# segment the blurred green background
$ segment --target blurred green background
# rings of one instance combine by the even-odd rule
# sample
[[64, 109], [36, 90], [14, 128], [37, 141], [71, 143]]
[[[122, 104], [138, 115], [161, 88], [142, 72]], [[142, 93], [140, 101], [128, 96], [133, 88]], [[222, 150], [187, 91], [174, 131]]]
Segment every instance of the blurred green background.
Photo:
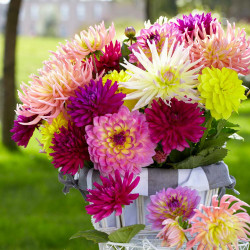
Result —
[[[69, 194], [65, 196], [62, 192], [63, 185], [58, 182], [57, 177], [58, 173], [44, 154], [39, 154], [39, 145], [35, 138], [40, 134], [36, 134], [31, 140], [26, 150], [22, 148], [18, 151], [9, 151], [0, 144], [0, 249], [12, 250], [10, 249], [82, 249], [87, 250], [98, 249], [96, 245], [83, 239], [69, 240], [70, 236], [80, 230], [86, 230], [91, 228], [90, 216], [86, 214], [84, 207], [86, 205], [80, 193], [76, 190], [71, 190]], [[230, 150], [228, 155], [225, 160], [229, 167], [231, 175], [235, 176], [237, 182], [236, 189], [242, 194], [238, 197], [250, 204], [249, 187], [249, 182], [250, 172], [248, 168], [250, 159], [250, 100], [243, 102], [238, 114], [234, 114], [230, 120], [241, 125], [239, 134], [244, 137], [245, 141], [229, 141], [227, 146]], [[52, 33], [42, 36], [35, 35], [31, 36], [19, 36], [17, 43], [17, 89], [22, 81], [28, 82], [30, 73], [36, 73], [37, 69], [42, 67], [42, 62], [48, 58], [49, 54], [48, 50], [55, 50], [59, 42], [64, 42], [64, 38]], [[117, 24], [117, 31], [119, 38], [123, 33], [124, 28], [130, 25], [134, 25], [137, 30], [144, 25], [142, 20], [127, 19], [125, 17], [113, 22]], [[178, 1], [178, 11], [182, 12], [197, 8], [202, 9], [208, 9], [211, 5], [202, 5], [200, 1], [183, 1]], [[249, 19], [244, 18], [244, 20], [232, 18], [237, 21], [236, 27], [245, 27], [249, 36], [250, 28]], [[3, 45], [3, 35], [0, 35], [0, 78], [2, 77]], [[216, 16], [220, 16], [223, 22], [225, 16], [231, 15], [219, 7], [214, 9]], [[161, 14], [158, 10], [154, 15]]]

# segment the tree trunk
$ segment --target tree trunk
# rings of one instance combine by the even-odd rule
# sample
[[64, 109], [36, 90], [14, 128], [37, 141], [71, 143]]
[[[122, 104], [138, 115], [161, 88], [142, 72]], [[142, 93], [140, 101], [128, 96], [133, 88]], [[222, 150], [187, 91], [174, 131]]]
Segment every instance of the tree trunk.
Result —
[[3, 143], [7, 148], [12, 149], [16, 149], [16, 144], [11, 139], [11, 135], [10, 130], [13, 126], [13, 121], [15, 117], [15, 113], [14, 111], [16, 106], [15, 89], [16, 91], [15, 84], [15, 56], [16, 38], [18, 19], [19, 12], [21, 4], [21, 0], [11, 0], [9, 4], [7, 15], [6, 27], [5, 28], [4, 59], [3, 80], [2, 84], [3, 88], [2, 111], [2, 139]]

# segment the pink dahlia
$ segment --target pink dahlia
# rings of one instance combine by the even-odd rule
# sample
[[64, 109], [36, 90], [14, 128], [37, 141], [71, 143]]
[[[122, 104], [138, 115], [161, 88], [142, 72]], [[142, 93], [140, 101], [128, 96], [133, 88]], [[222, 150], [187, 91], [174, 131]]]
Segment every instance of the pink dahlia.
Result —
[[48, 120], [51, 124], [52, 119], [57, 117], [61, 112], [65, 112], [65, 106], [67, 103], [69, 97], [75, 95], [75, 91], [78, 87], [82, 87], [89, 83], [92, 78], [92, 64], [86, 63], [84, 64], [77, 59], [74, 64], [69, 60], [63, 59], [61, 60], [55, 60], [46, 62], [43, 70], [41, 70], [39, 76], [34, 75], [30, 76], [32, 80], [29, 85], [22, 84], [21, 87], [23, 93], [19, 92], [19, 98], [23, 103], [22, 107], [17, 110], [17, 114], [25, 116], [37, 115], [35, 119], [24, 124], [28, 125], [33, 125], [42, 119]]
[[[201, 58], [203, 59], [199, 63], [194, 66], [195, 68], [202, 66], [202, 69], [206, 67], [212, 67], [221, 69], [224, 67], [232, 69], [241, 74], [246, 75], [250, 73], [249, 67], [250, 63], [249, 56], [250, 58], [250, 38], [247, 39], [245, 31], [243, 29], [236, 32], [234, 24], [233, 28], [229, 22], [227, 25], [227, 30], [225, 33], [219, 22], [214, 22], [210, 27], [210, 31], [209, 36], [204, 28], [201, 33], [197, 24], [194, 33], [195, 39], [188, 37], [188, 45], [192, 45], [190, 52], [190, 57], [193, 62]], [[215, 32], [211, 31], [215, 27]]]
[[93, 121], [93, 125], [86, 125], [86, 137], [89, 147], [89, 151], [91, 160], [94, 164], [95, 169], [98, 169], [103, 175], [114, 174], [115, 170], [119, 170], [122, 176], [127, 170], [135, 174], [140, 173], [142, 167], [148, 166], [153, 163], [153, 157], [156, 151], [154, 151], [156, 144], [151, 141], [149, 134], [148, 125], [146, 121], [145, 115], [137, 111], [130, 112], [128, 108], [122, 105], [118, 113], [110, 114], [104, 115], [106, 116], [95, 117]]
[[117, 216], [122, 215], [122, 208], [124, 205], [128, 205], [138, 198], [139, 194], [131, 194], [132, 190], [137, 186], [141, 178], [138, 176], [133, 180], [134, 176], [133, 173], [126, 172], [122, 181], [120, 174], [116, 169], [114, 179], [111, 175], [107, 178], [100, 176], [102, 182], [102, 186], [95, 181], [94, 186], [97, 188], [93, 190], [88, 190], [90, 194], [87, 195], [87, 201], [91, 203], [90, 205], [86, 206], [87, 213], [94, 216], [96, 223], [112, 214], [115, 210]]
[[171, 247], [176, 247], [177, 250], [181, 248], [184, 243], [186, 239], [186, 238], [185, 234], [183, 230], [176, 220], [170, 219], [171, 218], [164, 220], [162, 224], [163, 226], [162, 230], [158, 233], [157, 238], [159, 238], [163, 240], [162, 242], [162, 246]]
[[88, 147], [85, 138], [85, 132], [84, 130], [73, 125], [69, 121], [68, 125], [68, 129], [63, 126], [59, 129], [61, 133], [55, 133], [52, 139], [52, 144], [51, 148], [53, 149], [53, 153], [49, 153], [53, 158], [52, 162], [56, 168], [62, 167], [60, 171], [64, 174], [70, 174], [74, 175], [79, 169], [84, 167], [84, 162], [89, 160]]
[[238, 240], [249, 241], [250, 229], [248, 225], [250, 222], [250, 217], [242, 206], [250, 206], [242, 201], [231, 195], [224, 195], [220, 201], [217, 200], [217, 196], [212, 197], [212, 206], [207, 206], [201, 205], [200, 210], [196, 209], [195, 214], [192, 219], [191, 217], [190, 223], [192, 224], [191, 228], [187, 229], [186, 231], [192, 233], [190, 234], [195, 238], [187, 243], [187, 249], [191, 249], [193, 247], [198, 243], [198, 249], [232, 249], [238, 249]]
[[115, 35], [115, 28], [113, 22], [112, 24], [107, 30], [105, 27], [104, 22], [103, 22], [98, 25], [95, 25], [95, 27], [90, 26], [87, 31], [85, 30], [81, 31], [79, 35], [75, 35], [75, 39], [74, 39], [70, 42], [68, 42], [64, 45], [60, 44], [59, 51], [59, 53], [63, 54], [66, 57], [74, 61], [77, 57], [77, 59], [82, 60], [87, 56], [92, 53], [102, 50], [105, 46], [111, 42]]
[[[178, 18], [176, 21], [179, 29], [182, 32], [180, 33], [184, 33], [193, 39], [194, 35], [194, 31], [196, 30], [196, 26], [198, 27], [201, 32], [204, 27], [205, 30], [207, 35], [210, 35], [211, 30], [210, 26], [216, 19], [217, 18], [213, 19], [210, 12], [205, 15], [203, 12], [202, 15], [198, 14], [195, 14], [194, 16], [191, 14], [188, 15], [190, 16], [183, 15], [183, 18], [181, 19]], [[215, 29], [212, 29], [213, 32], [215, 32]]]
[[95, 55], [95, 60], [97, 68], [98, 73], [100, 76], [102, 72], [107, 73], [110, 71], [111, 71], [115, 70], [119, 72], [120, 70], [120, 66], [119, 66], [121, 55], [122, 57], [120, 41], [119, 43], [116, 39], [115, 46], [111, 40], [111, 43], [110, 44], [105, 46], [105, 52], [103, 52], [103, 56], [102, 54], [98, 60], [96, 56]]
[[198, 108], [198, 104], [187, 103], [180, 101], [175, 98], [171, 99], [169, 104], [166, 104], [160, 97], [159, 102], [154, 100], [151, 108], [147, 108], [145, 111], [147, 120], [149, 124], [149, 128], [152, 141], [156, 143], [161, 142], [163, 150], [166, 154], [170, 154], [171, 150], [177, 149], [178, 151], [182, 151], [189, 146], [187, 140], [195, 143], [199, 142], [199, 141], [203, 134], [205, 128], [200, 125], [205, 122], [205, 117], [202, 116], [204, 112], [203, 112]]
[[163, 152], [160, 150], [156, 150], [155, 149], [156, 153], [153, 158], [153, 160], [154, 160], [159, 164], [163, 163], [165, 162], [167, 158], [167, 154]]
[[168, 47], [170, 48], [173, 43], [178, 41], [182, 42], [183, 38], [183, 36], [179, 30], [176, 24], [172, 23], [170, 24], [166, 23], [162, 25], [156, 23], [147, 29], [142, 29], [140, 32], [140, 36], [136, 37], [137, 41], [130, 46], [129, 48], [132, 52], [129, 56], [129, 61], [132, 63], [136, 63], [138, 66], [143, 67], [139, 62], [137, 58], [134, 54], [133, 51], [138, 52], [143, 51], [144, 54], [151, 60], [152, 56], [150, 48], [148, 44], [148, 40], [151, 44], [154, 42], [156, 46], [158, 54], [160, 54], [162, 50], [165, 43], [166, 39], [168, 40]]
[[175, 189], [171, 188], [161, 190], [154, 195], [150, 195], [151, 202], [148, 204], [147, 209], [150, 212], [147, 216], [148, 221], [152, 224], [152, 229], [161, 229], [163, 228], [162, 224], [164, 220], [169, 218], [171, 219], [175, 219], [179, 216], [182, 216], [184, 220], [191, 218], [195, 214], [194, 210], [198, 205], [200, 201], [200, 197], [198, 194], [198, 192], [187, 187], [180, 187], [180, 186]]
[[22, 123], [28, 123], [33, 120], [38, 116], [36, 115], [32, 115], [34, 116], [27, 117], [20, 115], [16, 118], [18, 119], [14, 121], [14, 125], [12, 129], [9, 131], [13, 133], [12, 137], [12, 140], [16, 142], [18, 146], [22, 146], [27, 147], [29, 141], [32, 136], [35, 129], [39, 127], [40, 123], [39, 121], [38, 123], [31, 125], [22, 125]]
[[88, 125], [93, 123], [93, 119], [97, 116], [101, 116], [107, 114], [112, 114], [117, 112], [123, 103], [123, 99], [126, 95], [122, 93], [116, 93], [118, 86], [116, 81], [111, 87], [112, 81], [108, 79], [104, 85], [101, 77], [98, 81], [91, 80], [89, 86], [85, 86], [85, 88], [79, 87], [75, 93], [76, 97], [70, 97], [69, 99], [71, 103], [68, 106], [69, 111], [67, 112], [71, 115], [72, 119], [76, 126], [80, 127]]

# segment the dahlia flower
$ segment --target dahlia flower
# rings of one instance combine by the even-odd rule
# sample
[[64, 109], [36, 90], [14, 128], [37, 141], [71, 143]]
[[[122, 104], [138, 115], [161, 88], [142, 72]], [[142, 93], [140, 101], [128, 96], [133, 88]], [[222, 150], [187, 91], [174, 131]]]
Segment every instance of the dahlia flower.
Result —
[[[187, 35], [192, 39], [194, 38], [194, 32], [197, 25], [197, 29], [198, 27], [201, 32], [203, 28], [204, 28], [206, 32], [206, 35], [210, 35], [211, 30], [212, 31], [214, 32], [216, 30], [210, 28], [211, 25], [216, 19], [217, 18], [213, 19], [210, 12], [205, 15], [203, 12], [201, 16], [200, 14], [195, 14], [194, 17], [191, 13], [189, 16], [183, 15], [183, 19], [179, 19], [179, 18], [176, 20], [178, 27], [181, 32], [181, 33], [185, 33]], [[201, 37], [201, 39], [203, 38], [205, 37]]]
[[183, 230], [180, 226], [177, 221], [169, 218], [169, 219], [164, 220], [162, 224], [164, 226], [161, 231], [160, 231], [156, 237], [161, 239], [163, 240], [161, 245], [167, 247], [176, 247], [177, 250], [181, 248], [184, 243], [186, 239], [186, 238], [185, 234]]
[[55, 60], [46, 62], [45, 68], [40, 72], [40, 76], [32, 75], [30, 85], [22, 84], [21, 87], [23, 93], [19, 92], [19, 99], [23, 102], [23, 106], [17, 110], [18, 115], [30, 116], [32, 113], [37, 115], [35, 119], [29, 122], [25, 122], [26, 125], [32, 125], [37, 123], [40, 119], [44, 119], [51, 123], [53, 118], [56, 118], [61, 112], [65, 112], [65, 104], [67, 104], [68, 98], [74, 95], [75, 90], [80, 86], [81, 87], [89, 83], [90, 79], [92, 79], [92, 64], [86, 63], [84, 64], [77, 59], [74, 65], [69, 60], [63, 59], [65, 60]]
[[[213, 25], [210, 25], [210, 35], [208, 35], [204, 28], [201, 32], [197, 24], [194, 33], [194, 40], [187, 36], [188, 44], [192, 46], [190, 52], [190, 59], [194, 62], [198, 59], [202, 59], [198, 64], [194, 65], [195, 68], [202, 66], [203, 68], [208, 67], [213, 67], [221, 69], [224, 67], [233, 69], [238, 73], [240, 73], [247, 76], [250, 72], [250, 59], [249, 61], [250, 53], [250, 38], [247, 39], [245, 31], [243, 29], [236, 32], [234, 24], [233, 28], [229, 22], [227, 25], [227, 30], [225, 33], [219, 22], [214, 22]], [[213, 33], [213, 28], [215, 30]]]
[[118, 113], [110, 114], [94, 118], [93, 125], [86, 125], [86, 139], [89, 146], [89, 151], [91, 160], [94, 164], [94, 168], [100, 171], [104, 175], [113, 174], [115, 170], [119, 170], [121, 175], [124, 175], [127, 170], [135, 174], [139, 174], [142, 167], [145, 167], [153, 163], [153, 157], [156, 151], [154, 151], [156, 144], [151, 141], [146, 120], [145, 115], [137, 111], [130, 112], [128, 108], [122, 105]]
[[168, 22], [168, 18], [164, 16], [160, 16], [154, 23], [155, 24], [152, 24], [150, 20], [145, 21], [144, 24], [145, 29], [149, 29], [152, 25], [156, 24], [162, 25], [167, 23]]
[[23, 125], [24, 122], [24, 124], [28, 123], [33, 120], [36, 119], [37, 115], [26, 117], [22, 115], [18, 115], [17, 120], [14, 121], [14, 125], [10, 132], [13, 133], [12, 138], [11, 136], [12, 140], [16, 142], [18, 146], [22, 146], [27, 147], [28, 143], [34, 132], [35, 128], [38, 128], [40, 124], [40, 122], [36, 123], [32, 125]]
[[191, 63], [189, 59], [189, 52], [190, 48], [184, 48], [184, 44], [178, 45], [174, 51], [174, 42], [169, 49], [167, 38], [160, 55], [158, 55], [156, 46], [154, 42], [152, 44], [148, 42], [152, 56], [152, 63], [140, 49], [140, 53], [134, 52], [135, 55], [146, 70], [143, 70], [126, 61], [126, 64], [121, 64], [129, 71], [128, 73], [133, 77], [128, 81], [119, 84], [126, 88], [136, 90], [130, 94], [127, 95], [125, 99], [133, 99], [140, 98], [134, 109], [138, 109], [151, 103], [153, 99], [160, 98], [169, 100], [173, 97], [186, 100], [187, 96], [193, 100], [197, 100], [197, 92], [193, 89], [197, 87], [197, 74], [200, 68], [192, 69], [199, 61]]
[[71, 103], [68, 106], [68, 113], [71, 115], [72, 119], [76, 126], [81, 127], [85, 126], [89, 124], [92, 124], [94, 117], [103, 115], [108, 114], [112, 114], [117, 112], [123, 103], [123, 99], [126, 95], [122, 93], [116, 93], [118, 86], [116, 82], [111, 86], [112, 80], [107, 80], [104, 84], [102, 78], [97, 81], [91, 80], [89, 86], [85, 86], [85, 88], [79, 87], [75, 93], [76, 97], [70, 97], [69, 99]]
[[155, 156], [153, 157], [153, 161], [154, 160], [159, 164], [163, 163], [165, 162], [167, 158], [167, 154], [163, 152], [160, 150], [155, 150], [156, 152]]
[[182, 101], [179, 101], [175, 98], [171, 99], [169, 104], [166, 104], [160, 97], [159, 102], [153, 101], [151, 108], [145, 109], [146, 119], [149, 125], [149, 130], [152, 141], [156, 143], [161, 142], [164, 153], [168, 155], [172, 150], [177, 149], [178, 151], [182, 151], [186, 148], [190, 147], [187, 141], [190, 141], [195, 143], [199, 142], [199, 141], [203, 134], [205, 128], [201, 126], [204, 122], [206, 117], [202, 116], [204, 112], [199, 109], [198, 104], [186, 103]]
[[134, 52], [140, 53], [138, 52], [142, 51], [146, 56], [146, 57], [152, 60], [152, 52], [150, 48], [149, 43], [151, 44], [154, 43], [156, 47], [156, 51], [160, 54], [164, 46], [166, 40], [168, 40], [168, 47], [170, 47], [173, 43], [175, 49], [176, 45], [176, 41], [178, 41], [182, 42], [182, 38], [183, 36], [179, 31], [179, 30], [176, 25], [177, 24], [172, 23], [170, 24], [166, 23], [162, 25], [158, 24], [160, 23], [156, 23], [147, 29], [142, 29], [140, 32], [140, 36], [136, 37], [137, 41], [130, 46], [129, 48], [132, 52], [129, 56], [129, 62], [134, 63], [136, 63], [139, 67], [143, 68], [144, 66], [137, 57]]
[[82, 60], [91, 53], [102, 50], [105, 46], [111, 42], [115, 35], [115, 28], [113, 22], [112, 24], [107, 30], [105, 27], [104, 22], [103, 22], [99, 24], [101, 25], [95, 25], [95, 27], [90, 26], [87, 31], [85, 30], [81, 31], [79, 35], [75, 35], [75, 40], [74, 38], [71, 42], [67, 42], [66, 45], [64, 45], [60, 44], [59, 52], [60, 51], [68, 58], [74, 60], [77, 58], [81, 60]]
[[69, 121], [68, 125], [68, 129], [63, 126], [59, 129], [60, 133], [59, 134], [55, 133], [52, 139], [52, 144], [51, 148], [53, 152], [49, 154], [54, 158], [52, 162], [57, 169], [61, 167], [60, 171], [64, 174], [70, 174], [75, 175], [79, 168], [84, 168], [84, 162], [89, 160], [88, 147], [85, 138], [85, 134], [84, 130], [73, 125]]
[[105, 53], [104, 51], [98, 60], [96, 56], [95, 57], [95, 61], [97, 69], [99, 76], [104, 70], [104, 73], [109, 73], [107, 72], [115, 70], [119, 72], [120, 70], [119, 62], [122, 55], [121, 51], [121, 47], [120, 43], [116, 40], [115, 45], [111, 40], [110, 44], [105, 46]]
[[162, 229], [163, 227], [162, 225], [165, 220], [169, 218], [171, 219], [175, 219], [179, 216], [183, 216], [184, 220], [191, 218], [194, 214], [194, 210], [200, 202], [200, 197], [198, 196], [198, 192], [187, 187], [182, 187], [180, 186], [175, 189], [171, 188], [161, 190], [154, 195], [150, 195], [151, 202], [148, 204], [147, 209], [149, 213], [147, 216], [148, 221], [152, 224], [152, 229]]
[[51, 147], [50, 149], [52, 139], [54, 138], [54, 134], [57, 133], [57, 134], [60, 133], [60, 128], [65, 126], [66, 130], [68, 126], [68, 122], [64, 116], [63, 113], [60, 113], [57, 117], [53, 119], [51, 124], [45, 121], [41, 127], [40, 126], [40, 131], [42, 135], [41, 142], [43, 146], [43, 150], [47, 153], [48, 158], [51, 159], [50, 153], [54, 152], [53, 151]]
[[122, 207], [125, 205], [129, 205], [138, 198], [139, 194], [131, 194], [132, 190], [137, 186], [141, 178], [138, 176], [134, 179], [133, 173], [126, 172], [123, 179], [121, 179], [120, 174], [118, 170], [115, 171], [114, 179], [110, 174], [108, 178], [101, 176], [102, 186], [95, 181], [94, 185], [96, 189], [92, 190], [88, 189], [89, 193], [86, 200], [92, 204], [86, 206], [86, 210], [88, 214], [93, 215], [96, 223], [112, 214], [115, 210], [115, 215], [118, 216], [122, 214]]
[[[116, 81], [118, 84], [118, 88], [117, 92], [120, 93], [128, 94], [133, 92], [133, 90], [127, 89], [119, 85], [120, 82], [124, 82], [128, 81], [131, 77], [131, 76], [127, 74], [128, 73], [123, 70], [122, 70], [118, 73], [119, 72], [115, 70], [107, 74], [103, 77], [103, 80], [104, 82], [108, 79], [112, 81], [112, 83], [113, 85]], [[131, 110], [133, 109], [135, 105], [138, 100], [134, 99], [136, 100], [125, 100], [123, 105], [127, 107]]]
[[212, 206], [207, 206], [201, 205], [200, 209], [204, 210], [204, 213], [197, 209], [195, 210], [195, 214], [190, 221], [193, 226], [185, 231], [192, 233], [190, 234], [196, 237], [187, 243], [187, 249], [190, 249], [198, 243], [198, 248], [201, 249], [218, 249], [220, 248], [224, 250], [228, 249], [233, 249], [232, 246], [238, 249], [238, 240], [249, 241], [248, 235], [250, 235], [249, 231], [250, 229], [248, 225], [250, 222], [250, 218], [245, 209], [240, 206], [250, 206], [233, 196], [229, 195], [224, 195], [220, 201], [217, 200], [217, 196], [213, 196], [212, 201]]
[[201, 95], [202, 101], [205, 104], [206, 108], [210, 110], [212, 116], [217, 119], [228, 119], [233, 111], [237, 112], [241, 101], [246, 99], [245, 92], [245, 88], [242, 84], [242, 80], [239, 80], [237, 72], [233, 70], [226, 68], [219, 69], [213, 68], [206, 68], [202, 70], [202, 74], [198, 78], [200, 82], [198, 89]]

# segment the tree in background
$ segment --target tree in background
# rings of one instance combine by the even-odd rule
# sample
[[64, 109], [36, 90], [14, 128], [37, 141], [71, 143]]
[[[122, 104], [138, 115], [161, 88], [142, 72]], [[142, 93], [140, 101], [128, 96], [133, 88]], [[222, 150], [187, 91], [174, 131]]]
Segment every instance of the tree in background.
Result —
[[15, 89], [15, 58], [16, 38], [18, 19], [19, 12], [22, 0], [11, 0], [8, 7], [7, 17], [5, 29], [4, 55], [4, 63], [2, 85], [2, 91], [3, 95], [1, 109], [2, 107], [2, 139], [3, 143], [7, 148], [12, 149], [16, 149], [16, 145], [14, 141], [11, 140], [11, 135], [10, 130], [13, 126], [13, 122], [15, 114], [14, 112], [16, 104]]

